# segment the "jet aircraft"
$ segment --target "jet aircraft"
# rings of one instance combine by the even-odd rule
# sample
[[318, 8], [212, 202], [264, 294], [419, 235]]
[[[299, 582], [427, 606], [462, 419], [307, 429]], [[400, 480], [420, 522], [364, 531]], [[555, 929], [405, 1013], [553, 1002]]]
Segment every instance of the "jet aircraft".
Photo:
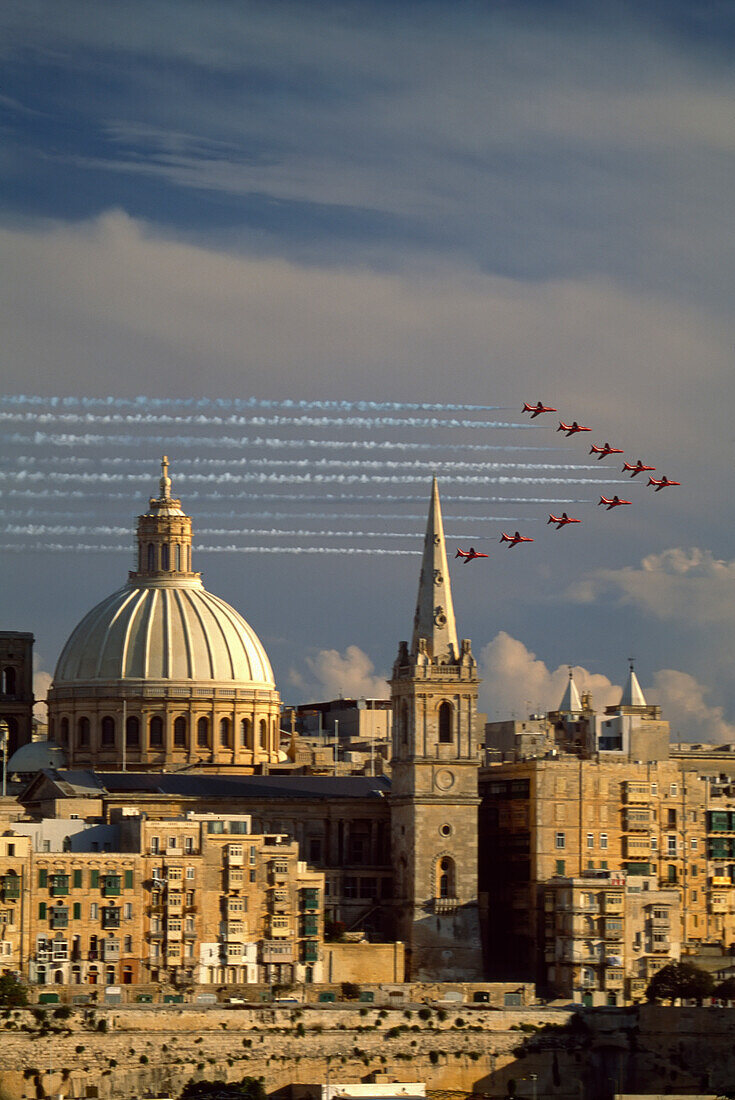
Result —
[[589, 454], [598, 454], [598, 460], [611, 454], [620, 454], [624, 453], [623, 449], [611, 447], [609, 443], [605, 441], [604, 446], [592, 445]]
[[640, 459], [635, 464], [631, 464], [625, 461], [621, 472], [631, 471], [631, 477], [635, 477], [639, 473], [645, 471], [654, 471], [655, 473], [656, 468], [652, 466], [644, 465]]
[[559, 530], [567, 524], [580, 523], [581, 520], [574, 518], [568, 517], [567, 513], [563, 512], [561, 517], [554, 516], [553, 514], [550, 514], [547, 524], [557, 524], [557, 530]]
[[588, 427], [580, 426], [576, 420], [570, 425], [566, 424], [562, 421], [556, 431], [564, 431], [567, 435], [569, 437], [579, 432], [585, 432], [593, 430]]
[[464, 551], [460, 548], [457, 549], [457, 553], [455, 554], [455, 558], [461, 557], [466, 564], [477, 558], [486, 558], [490, 556], [487, 554], [478, 552], [471, 546], [468, 551]]
[[525, 401], [521, 412], [531, 412], [531, 420], [543, 412], [554, 412], [558, 411], [557, 408], [545, 406], [539, 401], [535, 406], [526, 402]]
[[680, 485], [680, 482], [668, 479], [667, 475], [662, 475], [661, 480], [649, 477], [648, 486], [655, 485], [655, 493], [667, 487], [672, 486]]
[[509, 544], [509, 548], [511, 548], [522, 542], [531, 542], [535, 539], [525, 536], [521, 536], [517, 530], [511, 537], [507, 533], [503, 532], [500, 541], [501, 543], [506, 542]]
[[616, 494], [611, 499], [601, 496], [598, 506], [601, 505], [607, 505], [606, 511], [618, 506], [631, 504], [631, 502], [626, 500], [620, 499]]

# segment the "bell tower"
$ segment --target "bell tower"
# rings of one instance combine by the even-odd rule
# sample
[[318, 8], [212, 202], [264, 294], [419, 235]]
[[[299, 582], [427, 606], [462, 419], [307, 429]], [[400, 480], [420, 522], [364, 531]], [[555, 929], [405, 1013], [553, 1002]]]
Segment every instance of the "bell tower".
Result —
[[406, 944], [409, 978], [416, 980], [477, 980], [483, 977], [478, 908], [478, 753], [476, 720], [479, 679], [469, 639], [458, 645], [438, 488], [434, 478], [425, 539], [411, 646], [401, 641], [390, 682], [393, 711], [392, 804], [391, 826], [398, 912], [398, 935]]

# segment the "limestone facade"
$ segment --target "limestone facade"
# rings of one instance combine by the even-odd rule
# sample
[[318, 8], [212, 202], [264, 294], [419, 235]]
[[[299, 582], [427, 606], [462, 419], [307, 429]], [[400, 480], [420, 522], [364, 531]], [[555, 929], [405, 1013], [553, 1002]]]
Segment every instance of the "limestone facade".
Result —
[[33, 686], [33, 653], [34, 635], [27, 632], [0, 631], [0, 720], [8, 724], [7, 755], [8, 759], [20, 746], [31, 742], [34, 703]]

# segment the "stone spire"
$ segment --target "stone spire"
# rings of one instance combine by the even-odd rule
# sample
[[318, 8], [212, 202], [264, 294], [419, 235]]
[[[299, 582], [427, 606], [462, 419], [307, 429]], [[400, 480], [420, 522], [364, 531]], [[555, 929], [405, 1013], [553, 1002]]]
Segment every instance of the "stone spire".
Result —
[[441, 510], [437, 481], [434, 477], [425, 537], [411, 648], [411, 656], [415, 658], [422, 652], [431, 660], [458, 660], [459, 651], [449, 575]]
[[172, 482], [169, 473], [169, 459], [165, 454], [161, 461], [161, 476], [159, 480], [159, 497], [150, 497], [148, 513], [138, 517], [137, 533], [138, 553], [138, 569], [129, 574], [129, 579], [138, 582], [143, 578], [188, 577], [192, 578], [200, 576], [191, 571], [192, 520], [184, 513], [180, 500], [172, 496]]
[[561, 702], [558, 708], [559, 713], [582, 713], [582, 707], [579, 694], [573, 678], [573, 672], [571, 666], [569, 669], [569, 679]]
[[629, 658], [629, 674], [628, 679], [623, 691], [620, 703], [620, 707], [646, 707], [647, 705], [645, 698], [635, 673], [633, 659]]

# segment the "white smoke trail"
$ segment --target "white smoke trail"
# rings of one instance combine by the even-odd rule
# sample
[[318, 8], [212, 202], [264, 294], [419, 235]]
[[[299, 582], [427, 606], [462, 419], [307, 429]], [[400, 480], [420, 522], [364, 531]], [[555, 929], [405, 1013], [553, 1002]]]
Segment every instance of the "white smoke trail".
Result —
[[[227, 545], [225, 546], [203, 546], [198, 548], [198, 552], [209, 553], [244, 553], [269, 554], [286, 553], [290, 554], [349, 555], [365, 554], [376, 555], [419, 555], [423, 552], [421, 548], [414, 550], [391, 548], [348, 547], [344, 548], [315, 546], [311, 547], [255, 546], [246, 546]], [[83, 552], [123, 553], [130, 555], [130, 546], [115, 546], [95, 544], [77, 544], [69, 545], [43, 542], [35, 544], [0, 544], [0, 551], [9, 552], [56, 552], [77, 554]]]
[[[228, 470], [244, 467], [256, 469], [282, 467], [300, 469], [362, 469], [373, 470], [388, 469], [401, 470], [406, 469], [423, 470], [434, 473], [460, 469], [469, 471], [519, 469], [551, 471], [560, 470], [565, 471], [592, 470], [598, 473], [605, 473], [598, 464], [503, 462], [487, 462], [447, 460], [433, 460], [428, 462], [418, 459], [399, 461], [392, 459], [338, 459], [316, 458], [280, 459], [269, 456], [226, 459], [202, 458], [184, 458], [177, 461], [177, 480], [187, 480], [191, 475], [186, 474], [186, 468], [224, 468]], [[60, 465], [90, 465], [90, 460], [71, 456], [54, 461], [54, 470]], [[21, 468], [37, 466], [46, 460], [31, 456], [16, 456], [15, 460]], [[147, 473], [131, 473], [126, 476], [139, 478], [150, 477], [150, 463], [146, 463]], [[107, 464], [130, 466], [130, 459], [114, 459]]]
[[[308, 493], [268, 493], [236, 492], [221, 493], [214, 489], [203, 491], [187, 490], [187, 501], [205, 500], [209, 503], [220, 500], [227, 504], [237, 500], [279, 502], [321, 503], [336, 504], [340, 502], [382, 504], [426, 503], [426, 494], [396, 495], [389, 494], [363, 495], [352, 493], [329, 493], [320, 495]], [[114, 493], [107, 489], [97, 491], [93, 485], [82, 490], [62, 489], [40, 489], [25, 486], [21, 489], [0, 490], [0, 499], [34, 499], [54, 502], [75, 499], [83, 501], [102, 498], [105, 502], [121, 500], [130, 503], [130, 496], [126, 493]], [[446, 494], [442, 497], [445, 503], [458, 503], [549, 504], [554, 505], [596, 503], [590, 498], [552, 497], [548, 498], [507, 496], [470, 496], [459, 494]]]
[[[514, 445], [510, 444], [433, 442], [426, 443], [368, 439], [361, 440], [307, 439], [290, 439], [282, 437], [212, 436], [174, 435], [167, 433], [165, 443], [170, 452], [176, 447], [204, 447], [223, 450], [261, 447], [265, 449], [305, 449], [342, 450], [431, 451], [484, 452], [567, 451], [563, 445]], [[140, 435], [129, 434], [55, 433], [37, 431], [32, 434], [7, 433], [2, 442], [7, 446], [46, 446], [63, 448], [97, 446], [132, 447], [139, 449], [144, 441]], [[76, 461], [112, 464], [125, 462], [127, 459], [104, 455], [97, 457], [74, 456]], [[150, 468], [150, 458], [131, 458], [127, 461], [143, 464]], [[176, 465], [182, 460], [177, 456]]]
[[[321, 474], [308, 471], [302, 474], [257, 473], [237, 474], [226, 472], [219, 474], [181, 474], [179, 480], [185, 484], [270, 484], [312, 484], [319, 485], [332, 483], [345, 485], [392, 484], [407, 484], [426, 481], [426, 474]], [[55, 481], [63, 483], [78, 482], [96, 485], [103, 484], [130, 483], [139, 484], [150, 480], [144, 475], [125, 473], [108, 474], [101, 471], [93, 473], [66, 473], [58, 471], [22, 471], [0, 472], [0, 481], [22, 482], [26, 483]], [[466, 475], [462, 476], [446, 473], [442, 479], [445, 483], [466, 484], [628, 484], [624, 479], [578, 477], [496, 476]]]
[[491, 421], [432, 417], [343, 417], [279, 416], [209, 416], [202, 414], [180, 416], [168, 414], [119, 413], [97, 414], [89, 413], [19, 412], [13, 411], [0, 412], [0, 422], [10, 422], [49, 424], [94, 424], [156, 427], [172, 425], [260, 427], [345, 427], [372, 430], [379, 427], [398, 428], [429, 428], [433, 430], [445, 428], [543, 430], [545, 426], [522, 422]]
[[389, 402], [333, 400], [315, 400], [239, 398], [193, 398], [173, 397], [157, 398], [140, 395], [133, 398], [118, 397], [62, 396], [21, 395], [0, 395], [0, 405], [56, 408], [132, 408], [136, 409], [161, 408], [227, 409], [246, 410], [257, 408], [307, 410], [311, 409], [367, 412], [395, 410], [428, 411], [494, 411], [518, 408], [520, 406], [429, 403]]

